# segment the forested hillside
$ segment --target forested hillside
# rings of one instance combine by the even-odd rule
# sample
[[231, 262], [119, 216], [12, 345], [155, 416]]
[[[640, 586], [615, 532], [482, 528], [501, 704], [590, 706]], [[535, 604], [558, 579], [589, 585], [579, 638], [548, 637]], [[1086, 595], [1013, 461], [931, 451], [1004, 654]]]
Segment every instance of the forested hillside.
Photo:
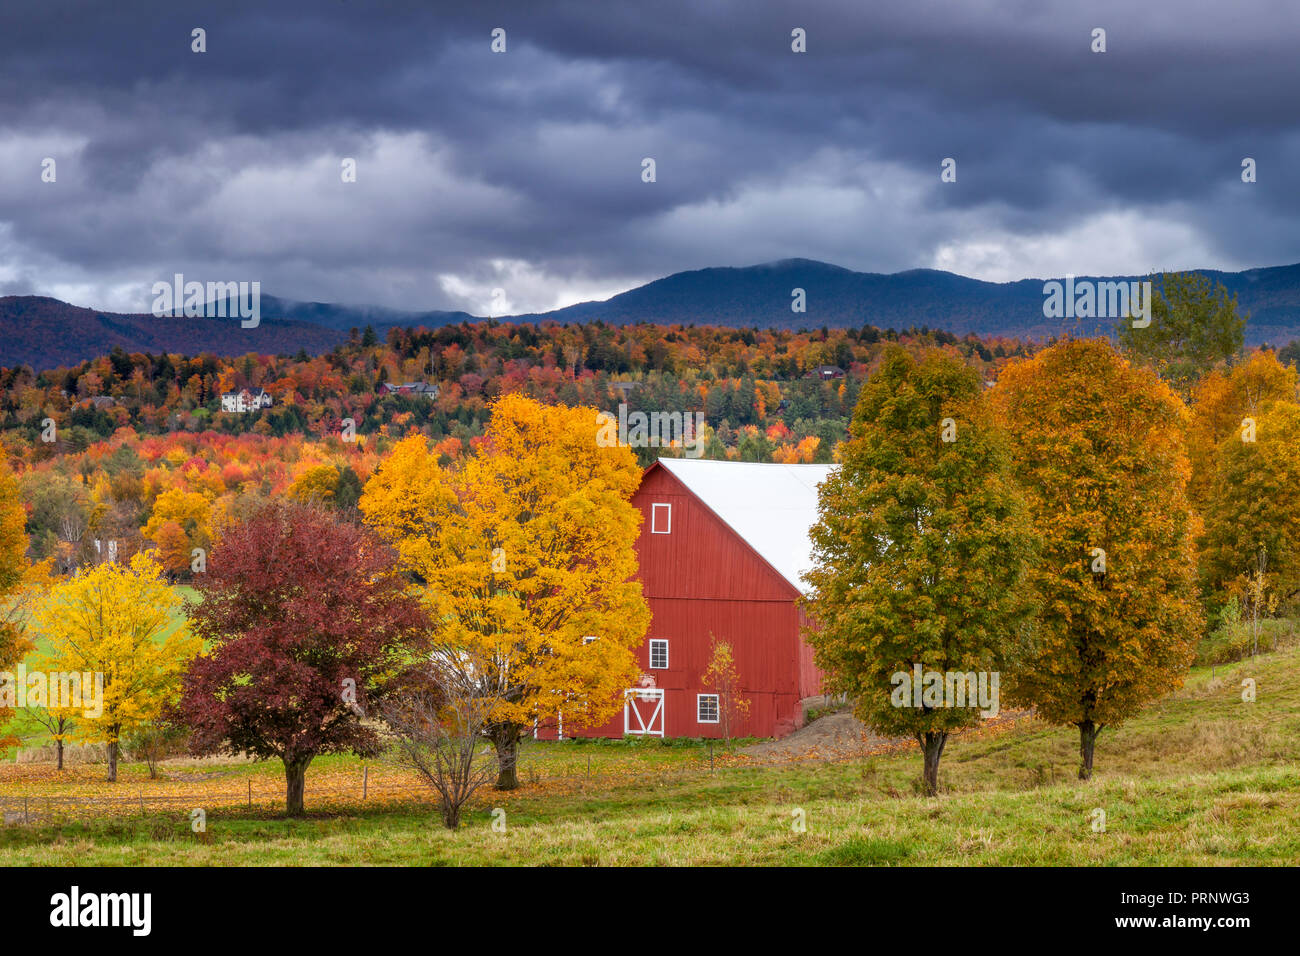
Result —
[[[121, 555], [157, 545], [168, 569], [185, 574], [193, 547], [207, 547], [215, 521], [281, 495], [320, 499], [350, 510], [385, 450], [415, 429], [431, 438], [446, 463], [481, 436], [492, 399], [515, 390], [549, 403], [690, 413], [704, 415], [703, 455], [752, 461], [829, 462], [843, 437], [862, 382], [889, 343], [947, 346], [992, 378], [1002, 360], [1028, 351], [1020, 341], [956, 339], [943, 331], [858, 329], [793, 332], [712, 327], [502, 324], [490, 321], [431, 330], [390, 329], [384, 342], [369, 328], [324, 355], [216, 357], [114, 351], [94, 360], [40, 374], [23, 367], [0, 372], [0, 440], [23, 485], [35, 557], [54, 557], [65, 571], [95, 558], [95, 539], [116, 541]], [[254, 412], [221, 411], [221, 394], [246, 387], [266, 389], [274, 404]], [[419, 381], [438, 386], [437, 396], [384, 394], [384, 384]], [[636, 448], [643, 464], [675, 449]]]
[[[0, 372], [0, 432], [11, 451], [38, 459], [77, 451], [124, 428], [142, 434], [211, 430], [224, 434], [324, 436], [337, 433], [350, 417], [361, 435], [401, 434], [414, 426], [434, 437], [454, 436], [466, 441], [479, 433], [488, 401], [503, 392], [521, 390], [537, 398], [613, 410], [621, 400], [634, 409], [704, 413], [717, 457], [749, 440], [743, 456], [764, 461], [792, 438], [821, 437], [821, 459], [839, 437], [861, 380], [887, 342], [948, 345], [990, 371], [1006, 357], [1025, 353], [1026, 345], [1014, 340], [963, 339], [926, 329], [899, 333], [871, 328], [796, 332], [708, 327], [608, 326], [600, 322], [558, 327], [487, 322], [432, 329], [390, 329], [384, 342], [369, 329], [320, 357], [301, 351], [292, 357], [251, 354], [238, 358], [139, 353], [116, 349], [101, 358], [36, 374], [26, 367]], [[221, 412], [220, 394], [245, 387], [266, 389], [275, 404], [256, 413]], [[384, 384], [416, 381], [438, 385], [438, 397], [384, 395]], [[58, 423], [57, 442], [40, 441], [46, 419]], [[809, 377], [820, 366], [834, 366], [836, 377], [825, 380]]]

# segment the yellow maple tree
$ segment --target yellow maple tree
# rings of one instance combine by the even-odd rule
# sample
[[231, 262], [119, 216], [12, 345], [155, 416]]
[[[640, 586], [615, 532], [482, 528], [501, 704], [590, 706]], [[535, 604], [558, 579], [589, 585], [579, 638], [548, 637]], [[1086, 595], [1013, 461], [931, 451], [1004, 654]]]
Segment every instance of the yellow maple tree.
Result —
[[38, 656], [30, 670], [42, 672], [53, 688], [52, 675], [80, 675], [80, 701], [49, 701], [44, 705], [56, 716], [63, 712], [75, 717], [77, 739], [108, 744], [108, 781], [116, 781], [119, 740], [125, 732], [158, 718], [168, 704], [178, 699], [183, 671], [201, 649], [201, 640], [190, 634], [186, 622], [173, 623], [182, 599], [163, 579], [163, 569], [149, 554], [136, 554], [128, 564], [109, 562], [82, 571], [52, 589], [33, 615], [32, 630], [46, 638], [50, 650]]
[[313, 464], [306, 467], [297, 475], [289, 489], [289, 496], [300, 502], [322, 501], [332, 499], [336, 492], [339, 481], [339, 472], [334, 466], [326, 464]]
[[464, 674], [496, 702], [487, 729], [499, 758], [498, 789], [517, 787], [516, 742], [538, 722], [562, 719], [566, 729], [598, 725], [615, 714], [637, 673], [634, 651], [645, 635], [650, 615], [637, 580], [635, 544], [642, 515], [630, 502], [641, 475], [630, 448], [599, 445], [596, 409], [544, 405], [519, 394], [508, 394], [495, 401], [485, 437], [469, 454], [443, 468], [424, 436], [413, 435], [398, 443], [366, 486], [359, 506], [367, 521], [393, 542], [406, 566], [422, 579], [440, 653], [446, 658], [486, 662]]
[[734, 651], [730, 642], [718, 639], [710, 634], [710, 659], [701, 677], [703, 685], [716, 691], [719, 699], [718, 718], [722, 736], [729, 749], [733, 737], [741, 722], [750, 716], [751, 700], [744, 696], [742, 678], [736, 664]]
[[169, 521], [173, 521], [187, 528], [190, 533], [205, 537], [210, 535], [210, 518], [211, 504], [205, 496], [197, 492], [187, 491], [177, 488], [170, 488], [161, 492], [154, 502], [150, 517], [143, 531], [144, 537], [152, 539], [158, 527]]

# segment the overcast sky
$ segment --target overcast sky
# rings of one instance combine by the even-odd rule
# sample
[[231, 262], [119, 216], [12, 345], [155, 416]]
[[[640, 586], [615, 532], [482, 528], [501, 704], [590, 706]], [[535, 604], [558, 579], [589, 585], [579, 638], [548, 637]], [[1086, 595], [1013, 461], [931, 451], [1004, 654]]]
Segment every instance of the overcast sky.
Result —
[[[46, 294], [100, 309], [147, 311], [158, 279], [259, 280], [266, 295], [416, 309], [462, 308], [477, 314], [539, 311], [612, 294], [678, 270], [807, 256], [866, 272], [932, 267], [997, 281], [1071, 273], [1143, 273], [1155, 268], [1246, 268], [1300, 261], [1300, 5], [1292, 2], [1133, 0], [1088, 4], [1047, 0], [811, 0], [780, 4], [749, 0], [403, 3], [378, 0], [5, 2], [0, 7], [0, 294]], [[941, 160], [956, 159], [957, 182], [940, 182]], [[1242, 183], [1242, 158], [1256, 159], [1258, 182]], [[207, 53], [191, 52], [193, 28], [205, 28]], [[357, 182], [342, 183], [343, 159], [357, 160]], [[805, 29], [807, 53], [792, 52], [792, 29]], [[491, 51], [493, 29], [506, 30], [506, 53]], [[1092, 53], [1094, 28], [1106, 30], [1106, 53]], [[655, 159], [656, 182], [641, 181], [644, 158]], [[55, 159], [55, 182], [41, 182], [44, 159]]]

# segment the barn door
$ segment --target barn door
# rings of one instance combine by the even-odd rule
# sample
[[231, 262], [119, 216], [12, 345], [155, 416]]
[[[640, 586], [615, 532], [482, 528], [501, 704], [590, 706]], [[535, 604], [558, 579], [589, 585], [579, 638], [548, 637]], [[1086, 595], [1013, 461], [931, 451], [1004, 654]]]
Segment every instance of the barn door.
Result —
[[625, 735], [643, 735], [664, 736], [664, 690], [660, 688], [637, 688], [625, 690]]

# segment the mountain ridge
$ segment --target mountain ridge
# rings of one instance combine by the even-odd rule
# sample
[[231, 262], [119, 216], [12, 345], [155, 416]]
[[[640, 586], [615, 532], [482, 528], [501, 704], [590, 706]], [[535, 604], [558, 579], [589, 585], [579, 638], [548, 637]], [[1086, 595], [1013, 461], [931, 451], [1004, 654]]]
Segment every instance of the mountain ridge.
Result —
[[[1041, 339], [1069, 331], [1111, 333], [1114, 319], [1052, 319], [1043, 315], [1044, 284], [1064, 277], [1029, 278], [997, 283], [925, 267], [893, 273], [858, 272], [816, 260], [788, 259], [746, 267], [712, 267], [675, 273], [598, 302], [586, 302], [551, 311], [510, 316], [511, 321], [584, 321], [596, 318], [615, 324], [639, 321], [795, 328], [872, 325], [899, 329], [925, 325], [961, 335], [1004, 336]], [[1250, 316], [1246, 334], [1248, 344], [1282, 344], [1300, 336], [1300, 264], [1252, 268], [1238, 272], [1206, 269], [1196, 270], [1223, 284]], [[1149, 275], [1079, 275], [1074, 281], [1127, 282], [1147, 280]], [[803, 287], [807, 295], [807, 312], [791, 313], [791, 292]], [[737, 288], [734, 279], [740, 279], [746, 288]]]
[[[164, 317], [135, 313], [117, 313], [72, 305], [48, 296], [0, 296], [0, 366], [30, 365], [38, 370], [76, 363], [119, 348], [136, 352], [211, 353], [226, 356], [248, 352], [321, 354], [345, 340], [351, 328], [431, 327], [479, 321], [635, 324], [639, 322], [773, 328], [859, 327], [865, 325], [901, 329], [925, 326], [957, 334], [1041, 339], [1071, 331], [1081, 334], [1112, 331], [1113, 319], [1053, 319], [1043, 316], [1043, 283], [1056, 280], [1033, 278], [996, 283], [925, 267], [890, 273], [860, 272], [820, 260], [790, 258], [747, 266], [713, 266], [670, 274], [603, 300], [592, 300], [549, 311], [490, 317], [449, 310], [417, 311], [261, 296], [261, 324], [255, 329], [241, 329], [238, 319]], [[1300, 336], [1300, 263], [1233, 271], [1196, 270], [1223, 284], [1249, 315], [1246, 343], [1281, 345]], [[1078, 276], [1075, 281], [1143, 281], [1148, 276]], [[793, 289], [805, 291], [806, 312], [791, 311]]]

